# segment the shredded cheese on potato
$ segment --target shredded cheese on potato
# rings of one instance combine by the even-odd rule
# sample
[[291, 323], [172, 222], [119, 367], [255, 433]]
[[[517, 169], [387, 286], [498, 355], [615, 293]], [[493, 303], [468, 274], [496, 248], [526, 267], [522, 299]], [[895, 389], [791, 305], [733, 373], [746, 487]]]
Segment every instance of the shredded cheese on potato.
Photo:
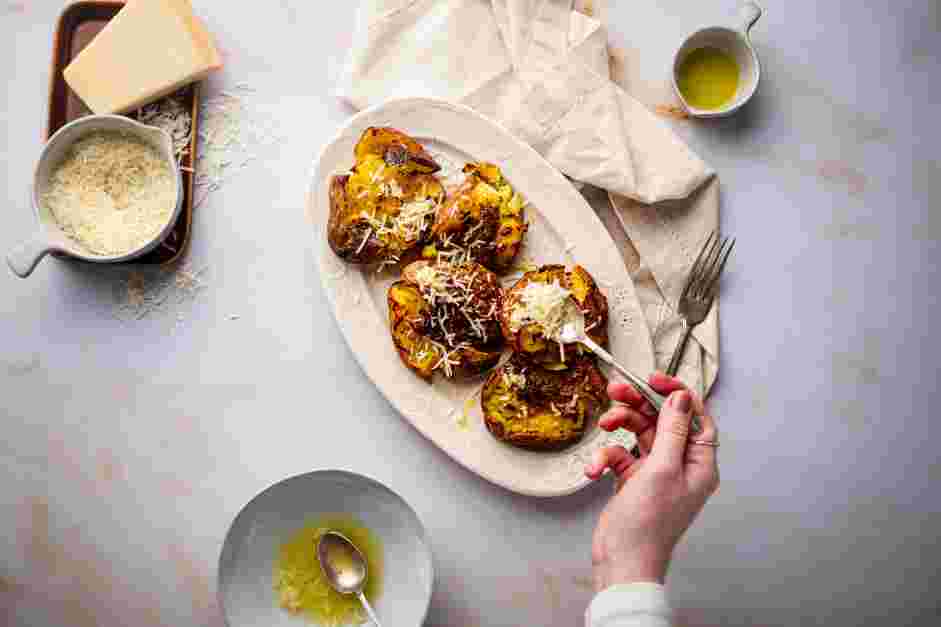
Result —
[[434, 293], [432, 294], [445, 292], [446, 286], [443, 273], [439, 273], [434, 267], [427, 265], [418, 270], [415, 274], [415, 278], [418, 283], [421, 290], [426, 290]]
[[415, 273], [415, 280], [426, 301], [435, 309], [432, 315], [432, 323], [439, 327], [447, 343], [453, 348], [461, 346], [454, 343], [454, 334], [448, 331], [446, 324], [450, 315], [445, 307], [435, 307], [440, 303], [454, 305], [457, 310], [465, 319], [475, 335], [484, 342], [488, 342], [488, 336], [484, 322], [496, 319], [497, 313], [495, 302], [484, 314], [479, 310], [473, 288], [474, 282], [478, 275], [476, 271], [467, 276], [458, 272], [446, 272], [427, 264]]
[[381, 218], [365, 211], [361, 212], [360, 217], [367, 222], [374, 231], [377, 237], [381, 239], [390, 235], [405, 243], [416, 242], [430, 226], [430, 222], [427, 218], [433, 215], [437, 209], [437, 204], [432, 200], [428, 199], [404, 203], [396, 216], [383, 215]]
[[526, 378], [524, 374], [516, 372], [508, 368], [503, 373], [504, 382], [507, 387], [515, 388], [521, 390], [525, 388], [526, 384]]
[[460, 343], [449, 351], [444, 345], [429, 339], [429, 340], [438, 350], [441, 354], [439, 361], [431, 369], [436, 370], [441, 367], [447, 377], [452, 377], [454, 373], [453, 368], [459, 365], [460, 361], [454, 356], [469, 345], [465, 343]]
[[512, 331], [517, 331], [525, 325], [533, 323], [538, 324], [546, 337], [555, 338], [558, 334], [566, 320], [571, 296], [571, 292], [562, 287], [557, 281], [550, 283], [531, 281], [520, 291], [519, 302], [511, 311], [509, 324]]
[[400, 212], [392, 221], [392, 227], [397, 236], [406, 241], [416, 241], [430, 225], [427, 218], [435, 213], [437, 209], [437, 204], [429, 199], [404, 203], [401, 208]]

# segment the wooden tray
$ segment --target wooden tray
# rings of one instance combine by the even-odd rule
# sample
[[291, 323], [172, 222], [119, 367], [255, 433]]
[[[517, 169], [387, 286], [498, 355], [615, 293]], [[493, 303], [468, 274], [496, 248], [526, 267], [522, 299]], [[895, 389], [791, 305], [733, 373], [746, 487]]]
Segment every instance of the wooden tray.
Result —
[[[124, 6], [124, 1], [108, 0], [91, 1], [80, 1], [66, 7], [60, 15], [55, 34], [50, 78], [48, 114], [45, 141], [63, 124], [92, 113], [69, 87], [63, 77], [63, 71], [70, 62], [102, 29]], [[180, 97], [192, 117], [192, 130], [189, 150], [183, 157], [181, 163], [184, 188], [183, 208], [174, 227], [164, 241], [157, 248], [143, 256], [125, 263], [134, 264], [167, 264], [176, 261], [184, 252], [191, 236], [194, 196], [194, 167], [196, 160], [198, 131], [199, 87], [197, 82], [181, 89], [174, 97]]]

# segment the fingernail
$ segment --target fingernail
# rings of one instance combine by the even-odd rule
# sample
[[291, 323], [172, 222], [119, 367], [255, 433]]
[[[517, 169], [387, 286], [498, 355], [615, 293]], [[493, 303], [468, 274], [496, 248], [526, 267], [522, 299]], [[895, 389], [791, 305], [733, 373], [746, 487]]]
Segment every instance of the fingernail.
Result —
[[689, 413], [691, 406], [691, 398], [688, 392], [680, 390], [674, 393], [671, 398], [671, 405], [681, 413]]

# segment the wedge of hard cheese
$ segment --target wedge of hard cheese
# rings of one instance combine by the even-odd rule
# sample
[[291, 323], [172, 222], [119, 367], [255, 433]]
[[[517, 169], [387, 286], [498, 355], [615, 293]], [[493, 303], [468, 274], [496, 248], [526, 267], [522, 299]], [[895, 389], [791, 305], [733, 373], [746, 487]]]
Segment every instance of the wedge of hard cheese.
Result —
[[190, 0], [129, 0], [123, 8], [63, 71], [66, 82], [94, 113], [123, 113], [170, 93], [183, 85], [200, 79], [222, 66], [222, 59], [204, 25], [194, 16]]

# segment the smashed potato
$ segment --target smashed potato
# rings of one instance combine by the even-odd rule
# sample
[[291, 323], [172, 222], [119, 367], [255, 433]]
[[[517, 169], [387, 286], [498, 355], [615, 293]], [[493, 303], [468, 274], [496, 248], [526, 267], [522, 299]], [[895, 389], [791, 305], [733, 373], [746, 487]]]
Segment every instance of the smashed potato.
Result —
[[534, 271], [525, 273], [510, 289], [504, 298], [501, 316], [501, 324], [505, 338], [513, 350], [527, 355], [547, 368], [564, 369], [570, 358], [590, 352], [579, 344], [561, 345], [547, 336], [545, 326], [547, 321], [538, 319], [545, 313], [526, 299], [534, 291], [529, 285], [536, 283], [558, 287], [560, 292], [567, 292], [585, 317], [585, 328], [589, 337], [601, 346], [607, 345], [608, 302], [589, 273], [580, 266], [574, 266], [570, 271], [561, 265], [545, 265]]
[[355, 164], [348, 174], [334, 176], [330, 184], [330, 212], [327, 234], [330, 247], [341, 258], [352, 263], [392, 263], [400, 260], [405, 253], [428, 239], [438, 209], [445, 198], [444, 187], [434, 175], [440, 168], [419, 143], [397, 129], [372, 127], [365, 130], [354, 150]]
[[511, 359], [489, 376], [481, 396], [481, 405], [486, 427], [492, 435], [498, 439], [522, 448], [546, 450], [563, 448], [579, 440], [585, 432], [590, 420], [607, 402], [606, 387], [607, 381], [591, 356], [572, 357], [568, 368], [558, 371], [548, 370], [519, 353], [514, 353]]
[[513, 190], [496, 165], [482, 162], [466, 164], [463, 169], [467, 179], [438, 210], [432, 230], [432, 242], [423, 249], [423, 256], [427, 258], [467, 261], [474, 261], [496, 272], [503, 272], [511, 266], [520, 249], [528, 226], [524, 216], [524, 199]]
[[437, 369], [448, 377], [482, 372], [494, 366], [501, 355], [503, 339], [499, 323], [502, 290], [495, 274], [476, 263], [453, 264], [437, 263], [422, 260], [411, 263], [403, 270], [401, 279], [391, 286], [388, 293], [389, 317], [393, 341], [403, 363], [422, 377], [429, 380]]

